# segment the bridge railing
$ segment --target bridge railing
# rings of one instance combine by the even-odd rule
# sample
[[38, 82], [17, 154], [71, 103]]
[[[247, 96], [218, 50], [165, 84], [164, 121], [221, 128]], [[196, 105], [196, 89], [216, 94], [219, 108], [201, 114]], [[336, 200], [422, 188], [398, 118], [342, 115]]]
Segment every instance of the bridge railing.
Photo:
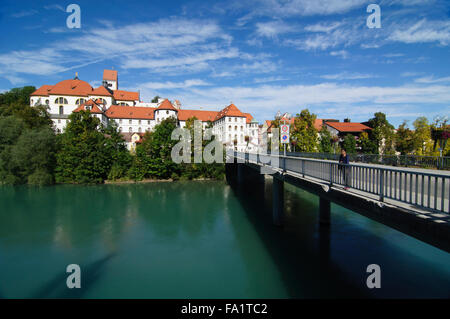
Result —
[[336, 185], [347, 187], [378, 196], [380, 201], [390, 199], [433, 211], [450, 213], [450, 175], [429, 173], [412, 170], [398, 169], [387, 167], [378, 167], [365, 165], [341, 164], [335, 161], [311, 159], [278, 155], [235, 152], [231, 155], [243, 162], [250, 162], [288, 173], [293, 173], [302, 177], [310, 177], [326, 183], [331, 186]]
[[[436, 156], [403, 155], [391, 155], [369, 154], [349, 154], [350, 161], [369, 164], [376, 164], [394, 166], [429, 168], [450, 170], [450, 157], [446, 156], [442, 157]], [[301, 152], [286, 152], [287, 156], [311, 158], [329, 160], [338, 160], [340, 154], [323, 153]]]

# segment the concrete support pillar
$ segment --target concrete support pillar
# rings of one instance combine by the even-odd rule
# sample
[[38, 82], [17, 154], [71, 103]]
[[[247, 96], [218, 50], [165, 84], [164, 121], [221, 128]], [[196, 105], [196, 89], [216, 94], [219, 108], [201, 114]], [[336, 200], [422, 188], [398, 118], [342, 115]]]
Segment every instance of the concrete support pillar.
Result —
[[273, 191], [272, 189], [273, 197], [273, 221], [275, 225], [279, 226], [283, 225], [284, 219], [284, 182], [276, 177], [274, 175], [273, 177]]
[[331, 207], [330, 201], [322, 197], [319, 197], [319, 223], [323, 225], [329, 225], [331, 220], [330, 219], [330, 205]]
[[237, 167], [237, 178], [238, 184], [243, 184], [244, 180], [244, 164], [239, 164], [238, 162]]

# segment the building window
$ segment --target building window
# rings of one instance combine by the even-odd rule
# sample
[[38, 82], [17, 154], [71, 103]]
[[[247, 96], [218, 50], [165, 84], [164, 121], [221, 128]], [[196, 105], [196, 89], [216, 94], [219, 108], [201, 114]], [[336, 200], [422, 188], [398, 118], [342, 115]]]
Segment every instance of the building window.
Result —
[[167, 116], [169, 113], [169, 111], [166, 111]]
[[81, 98], [76, 100], [76, 105], [80, 105], [84, 103], [85, 103], [85, 99]]
[[60, 97], [55, 100], [55, 104], [68, 104], [68, 102], [66, 98]]
[[229, 130], [231, 131], [232, 130], [232, 126], [230, 124], [229, 126]]
[[130, 126], [129, 128], [129, 132], [131, 133], [132, 132], [132, 128]]
[[64, 114], [64, 108], [61, 104], [59, 107], [59, 113], [60, 115]]
[[141, 124], [141, 120], [140, 121], [139, 119], [138, 124]]
[[119, 123], [121, 124], [122, 123], [122, 119], [119, 119]]
[[235, 116], [234, 120], [235, 118], [235, 122], [237, 122], [237, 118]]
[[235, 126], [234, 129], [236, 132], [238, 130], [237, 126]]
[[49, 100], [47, 100], [49, 99], [45, 100], [45, 104], [48, 105], [49, 105]]
[[130, 118], [129, 123], [130, 124], [132, 124], [132, 120]]
[[139, 133], [141, 133], [141, 127], [139, 127], [138, 130]]

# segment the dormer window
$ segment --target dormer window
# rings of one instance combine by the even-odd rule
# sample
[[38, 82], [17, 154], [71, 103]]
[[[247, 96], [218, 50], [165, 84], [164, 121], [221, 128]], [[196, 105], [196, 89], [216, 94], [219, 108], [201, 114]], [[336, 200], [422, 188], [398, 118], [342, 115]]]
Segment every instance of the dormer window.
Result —
[[76, 101], [76, 105], [80, 105], [84, 103], [85, 103], [85, 99], [83, 98], [78, 99]]

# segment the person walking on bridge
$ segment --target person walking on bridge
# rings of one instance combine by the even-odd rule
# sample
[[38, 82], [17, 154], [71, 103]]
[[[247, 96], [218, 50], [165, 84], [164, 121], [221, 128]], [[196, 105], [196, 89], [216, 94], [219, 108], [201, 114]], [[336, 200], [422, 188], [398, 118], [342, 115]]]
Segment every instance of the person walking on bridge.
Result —
[[339, 158], [339, 170], [341, 171], [343, 178], [345, 187], [343, 188], [348, 191], [350, 184], [350, 169], [352, 169], [348, 166], [349, 164], [349, 157], [344, 148], [342, 149], [341, 150], [341, 154]]

